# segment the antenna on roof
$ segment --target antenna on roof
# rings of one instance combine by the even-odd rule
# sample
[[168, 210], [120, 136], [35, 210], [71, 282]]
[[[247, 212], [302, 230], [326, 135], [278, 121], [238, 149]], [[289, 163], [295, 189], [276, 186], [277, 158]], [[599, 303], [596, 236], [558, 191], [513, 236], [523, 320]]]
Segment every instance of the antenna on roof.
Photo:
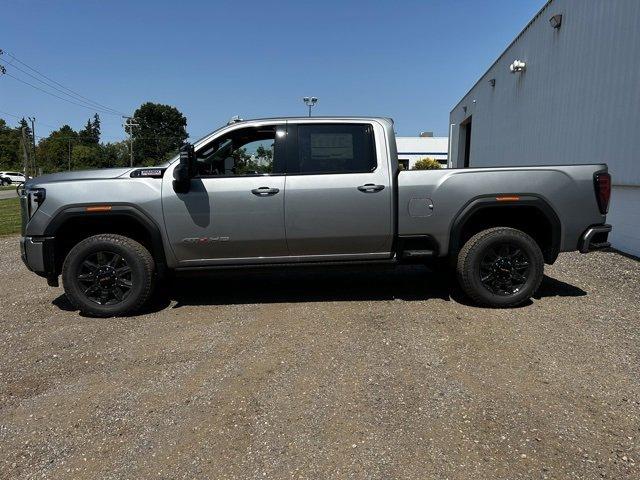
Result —
[[232, 125], [232, 124], [241, 122], [244, 120], [238, 115], [236, 115], [232, 117], [231, 118], [227, 123], [227, 125]]

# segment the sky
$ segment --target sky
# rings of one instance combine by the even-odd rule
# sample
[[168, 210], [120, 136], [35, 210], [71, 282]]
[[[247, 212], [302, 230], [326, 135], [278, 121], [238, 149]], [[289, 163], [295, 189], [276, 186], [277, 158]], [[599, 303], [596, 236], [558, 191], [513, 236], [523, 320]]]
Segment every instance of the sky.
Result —
[[[0, 74], [0, 117], [12, 124], [17, 120], [9, 115], [36, 116], [36, 135], [44, 136], [65, 123], [80, 130], [96, 110], [70, 104], [18, 81], [14, 76], [64, 98], [65, 87], [110, 109], [111, 114], [101, 113], [103, 141], [116, 141], [126, 137], [119, 114], [130, 114], [146, 100], [175, 106], [187, 117], [189, 137], [196, 139], [226, 123], [234, 114], [246, 118], [307, 115], [302, 96], [318, 96], [314, 115], [364, 115], [393, 117], [398, 135], [414, 136], [425, 130], [447, 136], [449, 112], [542, 6], [546, 0], [533, 0], [313, 1], [262, 1], [64, 0], [4, 0], [0, 22], [0, 62], [12, 76]], [[23, 72], [33, 73], [24, 63], [64, 86], [53, 91]], [[87, 103], [76, 95], [76, 103]]]

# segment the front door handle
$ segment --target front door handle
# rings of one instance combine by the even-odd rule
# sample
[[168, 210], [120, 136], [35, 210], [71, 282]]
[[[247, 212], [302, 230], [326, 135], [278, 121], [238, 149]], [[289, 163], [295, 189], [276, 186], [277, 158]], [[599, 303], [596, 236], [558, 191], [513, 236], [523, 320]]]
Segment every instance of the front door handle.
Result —
[[260, 188], [252, 189], [251, 191], [254, 195], [261, 196], [270, 196], [279, 193], [279, 188], [261, 187]]
[[383, 185], [378, 185], [369, 183], [361, 186], [357, 187], [359, 191], [367, 193], [371, 193], [380, 191], [384, 189], [386, 187]]

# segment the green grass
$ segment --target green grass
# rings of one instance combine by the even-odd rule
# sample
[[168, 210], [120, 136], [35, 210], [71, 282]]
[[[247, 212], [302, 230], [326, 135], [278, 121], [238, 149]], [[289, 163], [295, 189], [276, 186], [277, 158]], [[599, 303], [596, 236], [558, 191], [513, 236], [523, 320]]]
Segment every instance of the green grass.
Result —
[[0, 191], [9, 190], [16, 190], [16, 184], [11, 184], [13, 185], [4, 186], [0, 186]]
[[0, 199], [0, 236], [17, 234], [20, 232], [21, 222], [21, 215], [19, 202], [19, 198], [4, 199]]

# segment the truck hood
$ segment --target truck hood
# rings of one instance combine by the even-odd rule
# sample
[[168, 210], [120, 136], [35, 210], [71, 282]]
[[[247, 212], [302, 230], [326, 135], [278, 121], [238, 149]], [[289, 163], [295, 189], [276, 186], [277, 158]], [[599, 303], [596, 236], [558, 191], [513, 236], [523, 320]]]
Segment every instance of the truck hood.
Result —
[[79, 180], [94, 180], [111, 179], [119, 177], [131, 171], [131, 168], [108, 168], [106, 169], [85, 170], [56, 173], [44, 175], [30, 179], [26, 183], [27, 187], [49, 183], [74, 181]]

